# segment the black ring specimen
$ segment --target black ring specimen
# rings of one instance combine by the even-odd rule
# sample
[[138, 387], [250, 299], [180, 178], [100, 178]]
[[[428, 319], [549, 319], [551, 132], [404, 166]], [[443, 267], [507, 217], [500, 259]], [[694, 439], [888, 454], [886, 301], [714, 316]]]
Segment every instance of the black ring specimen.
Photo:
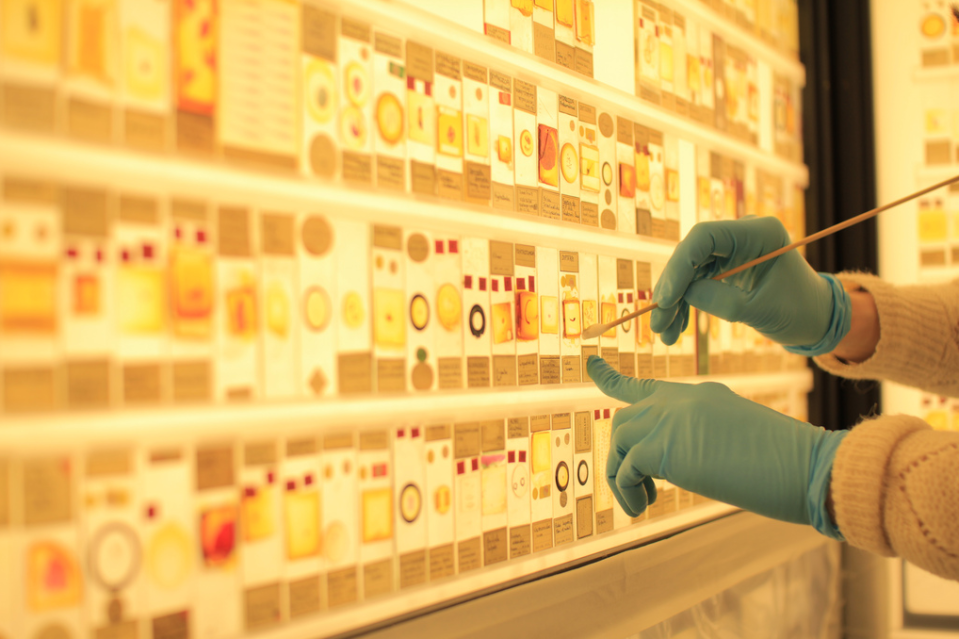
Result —
[[[469, 320], [470, 331], [474, 337], [479, 338], [484, 334], [486, 326], [486, 320], [484, 311], [480, 305], [473, 305], [470, 311]], [[478, 314], [482, 322], [479, 328], [474, 327], [474, 316]]]
[[581, 486], [585, 485], [588, 480], [589, 476], [589, 470], [587, 462], [585, 460], [581, 460], [578, 465], [577, 472], [577, 476], [579, 483]]
[[[121, 590], [131, 582], [139, 571], [141, 562], [141, 548], [138, 536], [128, 524], [122, 522], [114, 521], [103, 526], [97, 531], [89, 547], [89, 562], [93, 576], [105, 589], [114, 592]], [[113, 583], [108, 583], [100, 571], [97, 559], [97, 553], [102, 543], [114, 532], [126, 539], [130, 546], [132, 554], [129, 570], [121, 577]]]
[[[415, 294], [411, 300], [409, 310], [412, 325], [418, 330], [423, 330], [428, 325], [430, 316], [430, 310], [429, 305], [425, 297], [421, 294]], [[421, 325], [417, 323], [416, 318], [413, 312], [414, 305], [416, 304], [417, 300], [421, 300], [426, 309], [426, 316], [425, 320]]]
[[[556, 483], [558, 490], [562, 492], [566, 490], [569, 484], [569, 469], [566, 463], [561, 461], [557, 467], [556, 474]], [[566, 470], [566, 475], [565, 482], [561, 484], [560, 481], [560, 473], [562, 470]]]

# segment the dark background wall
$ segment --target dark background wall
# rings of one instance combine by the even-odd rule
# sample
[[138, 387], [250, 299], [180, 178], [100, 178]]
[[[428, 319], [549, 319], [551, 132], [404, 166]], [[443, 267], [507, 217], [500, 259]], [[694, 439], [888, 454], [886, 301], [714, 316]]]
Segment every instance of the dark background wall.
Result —
[[[876, 200], [870, 23], [869, 0], [843, 0], [839, 2], [823, 0], [799, 0], [801, 62], [806, 66], [807, 81], [803, 96], [803, 138], [806, 164], [809, 168], [809, 187], [806, 193], [807, 233], [822, 229], [877, 206]], [[858, 382], [832, 377], [814, 367], [815, 388], [810, 397], [810, 422], [831, 429], [848, 428], [879, 409], [879, 385], [874, 382]], [[807, 260], [819, 271], [834, 273], [845, 270], [863, 270], [876, 273], [878, 264], [877, 232], [874, 219], [807, 246]]]

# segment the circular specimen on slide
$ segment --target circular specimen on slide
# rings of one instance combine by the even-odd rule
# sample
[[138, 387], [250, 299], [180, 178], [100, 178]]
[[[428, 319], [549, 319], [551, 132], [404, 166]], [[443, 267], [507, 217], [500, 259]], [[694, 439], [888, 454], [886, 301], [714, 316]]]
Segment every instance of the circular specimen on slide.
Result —
[[148, 573], [156, 585], [165, 590], [173, 590], [185, 582], [193, 568], [193, 548], [190, 538], [183, 528], [172, 521], [163, 525], [156, 533], [151, 540], [147, 551], [147, 565]]
[[309, 156], [310, 165], [315, 175], [328, 178], [335, 176], [337, 165], [337, 157], [335, 145], [330, 137], [324, 134], [316, 134], [310, 143]]
[[[624, 333], [629, 333], [632, 327], [633, 321], [629, 320], [620, 325]], [[620, 316], [623, 317], [630, 313], [629, 309], [623, 309]]]
[[323, 289], [319, 287], [312, 287], [306, 291], [304, 306], [305, 319], [308, 327], [312, 330], [320, 333], [328, 327], [332, 313], [332, 305], [328, 293]]
[[441, 514], [445, 514], [449, 512], [451, 507], [451, 492], [449, 486], [444, 485], [439, 487], [438, 487], [434, 494], [434, 503], [437, 513]]
[[930, 39], [934, 39], [942, 36], [946, 29], [946, 25], [944, 20], [941, 15], [934, 13], [930, 13], [925, 16], [921, 23], [921, 31], [923, 36]]
[[557, 467], [555, 475], [556, 487], [560, 492], [564, 491], [568, 488], [570, 476], [567, 464], [562, 460]]
[[532, 156], [534, 148], [534, 140], [532, 134], [529, 130], [523, 130], [520, 135], [520, 149], [524, 156], [528, 157]]
[[347, 327], [354, 329], [358, 328], [362, 325], [365, 318], [365, 314], [362, 300], [358, 293], [351, 291], [344, 296], [343, 305], [343, 318]]
[[367, 138], [367, 126], [362, 112], [357, 107], [348, 107], [341, 113], [341, 136], [346, 147], [353, 150], [360, 150], [365, 146]]
[[329, 250], [332, 244], [333, 238], [333, 233], [329, 224], [326, 219], [320, 216], [311, 216], [305, 220], [301, 228], [301, 236], [304, 247], [311, 255], [318, 257], [325, 255]]
[[661, 173], [656, 173], [651, 176], [650, 189], [650, 193], [652, 204], [655, 209], [661, 209], [664, 203], [664, 198], [665, 194], [663, 177]]
[[412, 299], [410, 305], [410, 316], [412, 325], [418, 330], [423, 330], [428, 324], [430, 316], [430, 311], [428, 303], [425, 297], [421, 294], [416, 294]]
[[484, 311], [480, 305], [473, 305], [470, 311], [469, 320], [469, 325], [471, 333], [474, 337], [479, 338], [485, 333], [486, 327], [486, 320]]
[[420, 513], [422, 504], [420, 490], [415, 484], [410, 483], [403, 488], [400, 495], [400, 509], [401, 515], [406, 522], [411, 523], [417, 519]]
[[448, 331], [454, 331], [459, 329], [462, 313], [462, 304], [459, 292], [456, 287], [449, 283], [444, 283], [439, 289], [437, 295], [437, 311], [440, 324]]
[[578, 481], [581, 486], [585, 486], [589, 478], [589, 468], [587, 463], [585, 460], [581, 460], [577, 467], [577, 477]]
[[608, 187], [612, 186], [613, 178], [613, 170], [611, 164], [608, 162], [604, 162], [602, 166], [601, 172], [601, 176], [604, 184]]
[[418, 362], [413, 368], [411, 374], [411, 381], [415, 390], [428, 390], [432, 388], [433, 380], [433, 371], [430, 365], [424, 362]]
[[336, 91], [335, 80], [332, 68], [327, 62], [320, 60], [314, 60], [305, 68], [305, 89], [307, 105], [307, 111], [313, 121], [319, 124], [325, 124], [333, 118], [336, 110]]
[[141, 549], [138, 536], [128, 524], [121, 522], [112, 522], [105, 525], [96, 532], [89, 546], [89, 564], [92, 576], [107, 590], [114, 591], [122, 589], [129, 584], [140, 570], [141, 562]]
[[563, 145], [561, 152], [561, 170], [564, 180], [568, 183], [574, 183], [578, 177], [578, 155], [572, 144], [567, 143]]
[[344, 77], [345, 91], [348, 99], [355, 106], [361, 108], [366, 105], [370, 97], [371, 86], [366, 69], [357, 62], [350, 62], [346, 67], [344, 71]]
[[511, 488], [514, 495], [519, 498], [523, 498], [527, 494], [529, 487], [529, 481], [528, 468], [526, 464], [516, 464], [513, 470], [511, 478]]
[[378, 98], [376, 109], [376, 118], [378, 129], [383, 140], [392, 145], [397, 143], [402, 138], [404, 121], [402, 106], [398, 98], [394, 95], [390, 93], [384, 93]]

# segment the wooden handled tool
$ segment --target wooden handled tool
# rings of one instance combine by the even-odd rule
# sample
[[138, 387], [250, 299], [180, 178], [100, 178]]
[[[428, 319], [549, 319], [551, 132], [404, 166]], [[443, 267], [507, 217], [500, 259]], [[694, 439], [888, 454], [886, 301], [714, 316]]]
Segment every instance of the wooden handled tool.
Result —
[[[959, 175], [957, 175], [882, 206], [876, 208], [817, 232], [802, 239], [715, 276], [713, 280], [721, 280], [783, 254], [798, 247], [803, 246], [874, 217], [882, 212], [955, 182], [959, 182]], [[595, 324], [583, 330], [582, 339], [591, 339], [599, 336], [614, 327], [632, 320], [658, 307], [657, 303], [653, 303], [606, 324]]]

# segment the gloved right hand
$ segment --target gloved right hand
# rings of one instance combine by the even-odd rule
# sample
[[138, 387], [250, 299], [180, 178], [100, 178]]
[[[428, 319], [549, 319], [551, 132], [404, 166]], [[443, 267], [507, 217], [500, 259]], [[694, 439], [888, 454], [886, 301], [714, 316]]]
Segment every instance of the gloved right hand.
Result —
[[720, 281], [712, 280], [714, 276], [787, 245], [790, 239], [781, 222], [771, 217], [739, 219], [696, 224], [675, 250], [654, 290], [653, 299], [660, 306], [651, 312], [650, 327], [667, 344], [673, 344], [687, 324], [689, 305], [725, 320], [744, 323], [791, 351], [807, 355], [818, 355], [832, 351], [849, 331], [851, 316], [851, 301], [841, 284], [831, 275], [817, 274], [797, 251], [793, 250]]

